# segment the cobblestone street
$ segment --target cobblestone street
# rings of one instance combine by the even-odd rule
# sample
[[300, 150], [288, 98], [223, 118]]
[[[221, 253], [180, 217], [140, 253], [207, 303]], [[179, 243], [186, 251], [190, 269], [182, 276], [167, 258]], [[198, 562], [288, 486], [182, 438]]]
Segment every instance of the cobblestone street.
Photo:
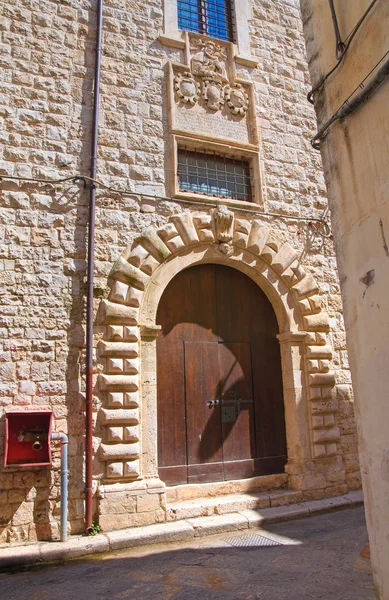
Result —
[[[1, 596], [9, 600], [88, 599], [213, 600], [305, 600], [312, 599], [373, 600], [375, 596], [371, 575], [355, 568], [360, 553], [367, 540], [363, 508], [355, 508], [305, 519], [270, 525], [265, 530], [254, 529], [203, 538], [187, 543], [152, 546], [108, 554], [58, 565], [44, 566], [25, 572], [0, 574]], [[240, 545], [250, 542], [272, 544], [254, 548]]]

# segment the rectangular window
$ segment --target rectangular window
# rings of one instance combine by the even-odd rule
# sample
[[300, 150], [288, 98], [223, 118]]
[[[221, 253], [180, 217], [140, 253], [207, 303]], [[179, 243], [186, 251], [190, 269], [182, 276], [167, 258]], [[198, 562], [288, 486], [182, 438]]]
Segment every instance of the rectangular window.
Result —
[[210, 196], [229, 198], [251, 202], [252, 198], [249, 163], [244, 160], [222, 156], [202, 151], [195, 151], [183, 149], [178, 149], [178, 178], [180, 191], [190, 192]]
[[201, 33], [219, 39], [233, 42], [233, 24], [231, 0], [178, 0], [178, 25], [179, 29]]

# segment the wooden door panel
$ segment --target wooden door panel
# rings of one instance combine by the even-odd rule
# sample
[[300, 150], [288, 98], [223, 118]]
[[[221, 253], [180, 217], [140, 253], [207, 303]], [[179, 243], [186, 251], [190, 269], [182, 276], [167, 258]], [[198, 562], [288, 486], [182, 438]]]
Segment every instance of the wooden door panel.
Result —
[[287, 455], [282, 455], [280, 456], [259, 458], [254, 461], [255, 462], [254, 467], [255, 475], [259, 476], [262, 475], [267, 475], [280, 473], [284, 473], [285, 469], [285, 465], [287, 461]]
[[254, 459], [248, 459], [246, 460], [237, 460], [224, 462], [224, 480], [228, 481], [229, 480], [248, 478], [252, 477], [256, 475], [256, 464]]
[[[252, 343], [253, 380], [255, 403], [255, 420], [257, 447], [257, 458], [283, 457], [283, 466], [286, 462], [286, 437], [284, 411], [282, 379], [279, 344], [277, 338], [264, 335]], [[283, 468], [275, 472], [283, 472]]]
[[158, 466], [158, 471], [160, 479], [167, 485], [177, 485], [184, 484], [188, 483], [188, 467], [185, 463], [185, 465], [173, 466], [164, 467]]
[[[170, 343], [166, 339], [163, 345], [157, 345], [158, 378], [157, 382], [158, 434], [158, 445], [159, 467], [173, 467], [184, 466], [186, 471], [187, 460], [185, 422], [184, 353], [184, 345], [182, 341], [174, 341]], [[179, 472], [179, 479], [182, 483], [182, 468]], [[174, 473], [171, 468], [169, 474]]]
[[223, 461], [220, 416], [220, 406], [210, 408], [206, 402], [218, 400], [220, 396], [219, 383], [218, 344], [214, 342], [194, 342], [186, 341], [185, 346], [185, 378], [186, 412], [187, 450], [188, 465], [198, 465]]
[[[218, 343], [219, 355], [220, 384], [222, 403], [221, 407], [222, 419], [223, 459], [226, 464], [232, 461], [243, 461], [255, 458], [256, 454], [255, 440], [254, 407], [251, 372], [250, 343]], [[248, 466], [241, 463], [241, 468], [246, 471]], [[229, 420], [235, 416], [234, 420]]]
[[[199, 265], [180, 272], [168, 285], [161, 299], [156, 321], [163, 327], [157, 339], [158, 399], [158, 459], [161, 479], [171, 485], [180, 483], [214, 481], [283, 472], [287, 457], [279, 344], [276, 338], [278, 327], [274, 311], [267, 297], [250, 278], [235, 269], [219, 265]], [[236, 405], [239, 398], [253, 401], [240, 404], [240, 409], [233, 420], [223, 419], [220, 406], [209, 408], [206, 401], [220, 399], [222, 391], [225, 395], [224, 407]]]
[[216, 332], [217, 327], [216, 294], [215, 274], [213, 265], [200, 265], [196, 267], [184, 270], [171, 280], [164, 292], [158, 308], [156, 322], [162, 326], [162, 330], [157, 339], [157, 345], [163, 345], [165, 339], [172, 341], [177, 339], [195, 341], [210, 341], [218, 339]]
[[206, 483], [220, 481], [224, 481], [225, 478], [224, 473], [224, 462], [211, 462], [213, 463], [202, 464], [198, 464], [188, 465], [188, 483]]

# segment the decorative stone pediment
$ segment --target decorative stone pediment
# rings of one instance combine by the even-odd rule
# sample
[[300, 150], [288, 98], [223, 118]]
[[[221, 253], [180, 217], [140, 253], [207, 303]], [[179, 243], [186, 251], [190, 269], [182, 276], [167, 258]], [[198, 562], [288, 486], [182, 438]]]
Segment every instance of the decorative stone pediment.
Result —
[[113, 265], [110, 275], [111, 292], [108, 300], [103, 300], [98, 313], [100, 323], [106, 326], [105, 339], [99, 344], [99, 354], [104, 364], [103, 372], [100, 376], [100, 388], [106, 397], [100, 420], [107, 431], [100, 449], [100, 457], [107, 465], [106, 475], [110, 480], [135, 479], [141, 477], [141, 380], [147, 388], [155, 389], [155, 372], [141, 362], [140, 342], [151, 343], [159, 331], [155, 321], [159, 299], [170, 279], [182, 269], [200, 262], [218, 262], [219, 250], [224, 254], [222, 262], [243, 271], [259, 282], [272, 303], [280, 324], [280, 344], [290, 346], [297, 343], [302, 347], [302, 358], [295, 363], [294, 355], [289, 349], [284, 358], [283, 374], [286, 395], [294, 385], [295, 394], [304, 394], [310, 424], [306, 435], [310, 439], [312, 459], [335, 457], [340, 434], [334, 420], [338, 405], [332, 398], [332, 389], [335, 384], [334, 373], [329, 369], [332, 351], [328, 337], [329, 319], [321, 304], [318, 286], [311, 274], [307, 273], [292, 246], [278, 238], [266, 222], [260, 218], [248, 219], [237, 218], [232, 211], [223, 206], [211, 211], [187, 212], [173, 216], [167, 224], [159, 228], [149, 226], [122, 254]]
[[239, 143], [256, 145], [258, 143], [252, 86], [250, 82], [236, 79], [232, 43], [222, 41], [218, 43], [198, 34], [191, 33], [186, 36], [185, 63], [169, 63], [171, 102], [169, 103], [171, 128], [174, 133], [190, 133], [202, 137], [209, 137], [213, 139], [233, 140]]

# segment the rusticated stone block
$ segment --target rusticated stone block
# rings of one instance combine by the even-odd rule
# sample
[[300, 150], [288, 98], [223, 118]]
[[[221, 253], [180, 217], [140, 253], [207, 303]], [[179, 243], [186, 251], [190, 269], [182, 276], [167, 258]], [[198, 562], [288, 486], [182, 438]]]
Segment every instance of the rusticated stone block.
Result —
[[252, 224], [248, 241], [247, 248], [249, 251], [256, 255], [261, 255], [265, 246], [267, 239], [269, 235], [269, 229], [266, 227], [255, 221]]
[[298, 298], [304, 298], [318, 293], [319, 289], [312, 275], [308, 274], [301, 280], [292, 287], [293, 292], [297, 295]]
[[123, 332], [123, 326], [119, 325], [108, 325], [107, 328], [107, 339], [111, 341], [122, 341], [124, 333]]
[[272, 232], [270, 232], [266, 241], [266, 243], [261, 253], [261, 258], [267, 262], [267, 263], [272, 264], [273, 260], [277, 254], [281, 245], [281, 241], [276, 238]]
[[314, 444], [314, 457], [317, 458], [325, 458], [326, 456], [326, 445], [324, 444]]
[[148, 280], [148, 276], [137, 268], [132, 265], [126, 261], [123, 257], [119, 257], [113, 266], [110, 273], [110, 277], [117, 279], [135, 287], [141, 290], [143, 290]]
[[296, 259], [282, 274], [282, 278], [288, 287], [292, 287], [294, 285], [304, 277], [306, 273], [300, 263]]
[[141, 271], [143, 271], [146, 275], [151, 276], [155, 270], [160, 264], [152, 255], [149, 255], [140, 266]]
[[123, 427], [108, 427], [107, 430], [107, 441], [110, 442], [123, 442]]
[[100, 305], [99, 310], [99, 322], [102, 323], [136, 325], [138, 322], [138, 310], [135, 308], [113, 303], [107, 300], [103, 300]]
[[173, 223], [168, 223], [163, 227], [157, 230], [158, 234], [165, 243], [169, 240], [179, 235], [177, 230]]
[[131, 251], [128, 255], [123, 256], [127, 262], [133, 265], [134, 267], [139, 268], [140, 266], [149, 254], [148, 250], [141, 245], [137, 245]]
[[138, 358], [130, 359], [126, 358], [123, 360], [123, 364], [124, 372], [130, 374], [135, 374], [139, 373], [139, 360]]
[[138, 460], [131, 460], [133, 461], [128, 461], [124, 463], [124, 477], [129, 478], [135, 479], [139, 477], [140, 475], [140, 461]]
[[99, 449], [99, 453], [102, 460], [129, 459], [133, 458], [134, 459], [139, 457], [140, 448], [138, 443], [129, 443], [125, 444], [119, 443], [109, 445], [107, 444], [101, 444]]
[[308, 315], [304, 317], [305, 328], [309, 331], [329, 331], [330, 326], [329, 325], [328, 314], [322, 310], [320, 313], [316, 314]]
[[134, 424], [139, 424], [139, 409], [135, 408], [131, 409], [124, 409], [101, 409], [102, 421], [105, 424], [115, 423]]
[[117, 391], [121, 390], [131, 392], [137, 391], [139, 384], [139, 377], [136, 375], [109, 375], [103, 374], [99, 376], [99, 384], [101, 390], [108, 390]]
[[109, 297], [109, 301], [120, 303], [126, 303], [127, 295], [129, 290], [129, 286], [127, 284], [120, 281], [114, 281], [113, 286], [112, 284], [111, 291]]
[[308, 345], [306, 349], [307, 358], [316, 359], [326, 359], [330, 360], [332, 357], [332, 347], [328, 345], [324, 346]]
[[122, 477], [123, 475], [124, 467], [122, 462], [116, 462], [108, 462], [107, 465], [106, 469], [107, 477], [111, 478], [115, 478]]
[[277, 254], [274, 258], [272, 264], [273, 268], [280, 274], [281, 274], [296, 260], [297, 256], [296, 252], [294, 250], [288, 243], [284, 243]]
[[158, 234], [154, 227], [150, 227], [145, 229], [137, 239], [140, 244], [160, 263], [167, 259], [171, 253]]
[[137, 426], [127, 426], [123, 428], [123, 438], [125, 442], [138, 442], [139, 440], [139, 427]]
[[185, 244], [189, 245], [199, 241], [196, 229], [192, 220], [192, 216], [188, 211], [180, 215], [172, 217], [172, 221]]
[[329, 429], [315, 430], [313, 433], [313, 437], [314, 443], [322, 444], [328, 442], [335, 442], [339, 441], [340, 437], [340, 433], [339, 428], [335, 427]]
[[335, 384], [335, 377], [333, 372], [329, 372], [327, 373], [320, 373], [310, 374], [309, 377], [309, 385], [312, 386], [329, 386], [333, 387]]
[[338, 401], [334, 399], [329, 399], [327, 400], [323, 399], [321, 400], [315, 400], [310, 403], [312, 414], [316, 414], [335, 413], [338, 411]]
[[129, 343], [107, 342], [103, 341], [98, 344], [99, 355], [103, 357], [105, 356], [116, 357], [137, 357], [139, 352], [139, 347], [137, 343]]
[[337, 444], [335, 443], [328, 443], [330, 444], [326, 444], [326, 452], [327, 456], [335, 456], [337, 453]]
[[107, 361], [107, 372], [111, 374], [119, 373], [123, 373], [124, 369], [123, 364], [123, 359], [119, 358], [113, 358], [109, 357]]

